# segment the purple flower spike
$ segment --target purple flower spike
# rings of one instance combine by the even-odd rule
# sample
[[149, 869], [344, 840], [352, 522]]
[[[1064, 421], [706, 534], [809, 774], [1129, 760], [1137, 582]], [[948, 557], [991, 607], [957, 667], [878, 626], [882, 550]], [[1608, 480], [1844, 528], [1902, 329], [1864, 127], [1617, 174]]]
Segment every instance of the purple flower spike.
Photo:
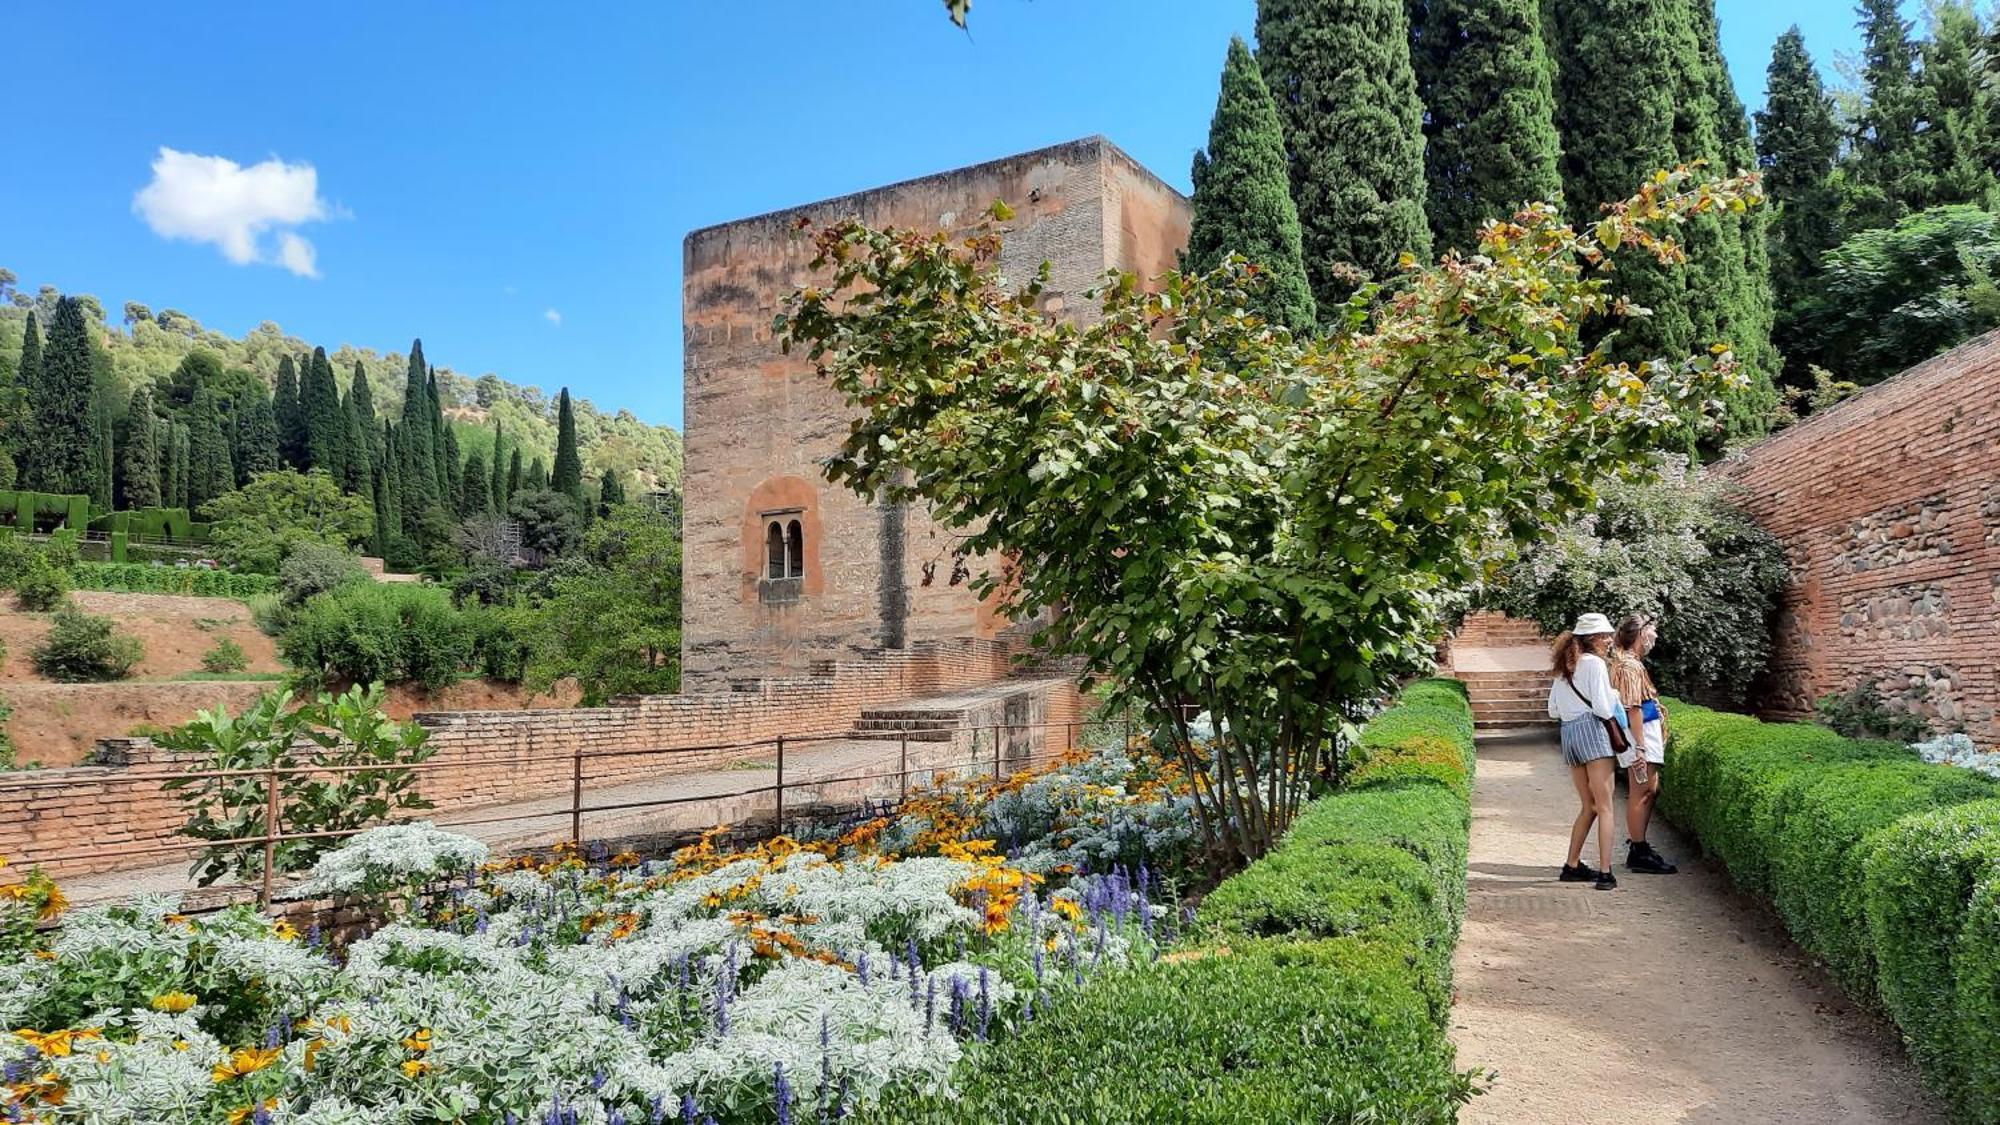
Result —
[[782, 1062], [774, 1066], [774, 1080], [776, 1105], [777, 1125], [792, 1125], [791, 1110], [792, 1090], [785, 1076]]
[[684, 1125], [696, 1125], [697, 1115], [700, 1112], [692, 1093], [684, 1093], [681, 1100], [680, 1110]]

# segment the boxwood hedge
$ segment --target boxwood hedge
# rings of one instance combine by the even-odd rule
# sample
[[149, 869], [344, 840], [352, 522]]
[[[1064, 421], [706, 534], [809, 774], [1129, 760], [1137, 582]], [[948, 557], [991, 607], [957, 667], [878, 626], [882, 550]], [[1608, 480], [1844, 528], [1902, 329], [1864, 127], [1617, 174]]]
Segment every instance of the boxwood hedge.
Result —
[[1464, 913], [1472, 720], [1461, 684], [1432, 680], [1413, 684], [1365, 728], [1343, 789], [1306, 807], [1278, 848], [1218, 886], [1200, 905], [1192, 944], [1147, 967], [1101, 976], [971, 1062], [959, 1100], [907, 1098], [872, 1111], [864, 1119], [882, 1122], [1030, 1122], [1451, 1121], [1479, 1087], [1476, 1076], [1458, 1070], [1447, 1034], [1451, 955]]
[[1896, 1023], [1921, 1069], [1962, 1120], [2000, 1125], [2000, 872], [2000, 783], [1968, 770], [1924, 763], [1895, 743], [1855, 740], [1806, 724], [1770, 724], [1669, 701], [1671, 732], [1662, 805], [1667, 816], [1694, 832], [1706, 851], [1723, 861], [1737, 883], [1768, 898], [1799, 944], [1823, 958], [1833, 976], [1857, 999], [1881, 1007]]

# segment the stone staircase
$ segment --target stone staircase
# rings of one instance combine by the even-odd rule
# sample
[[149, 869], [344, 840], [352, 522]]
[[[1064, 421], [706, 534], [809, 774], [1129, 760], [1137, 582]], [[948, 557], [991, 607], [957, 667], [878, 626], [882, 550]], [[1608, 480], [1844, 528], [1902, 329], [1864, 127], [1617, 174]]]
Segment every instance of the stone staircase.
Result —
[[1533, 623], [1494, 614], [1470, 614], [1452, 642], [1452, 674], [1466, 684], [1478, 737], [1509, 737], [1551, 732], [1555, 725], [1546, 712], [1550, 674], [1547, 670], [1549, 641]]
[[967, 709], [945, 709], [905, 705], [864, 709], [848, 737], [860, 740], [899, 740], [906, 737], [913, 742], [947, 742], [969, 726]]

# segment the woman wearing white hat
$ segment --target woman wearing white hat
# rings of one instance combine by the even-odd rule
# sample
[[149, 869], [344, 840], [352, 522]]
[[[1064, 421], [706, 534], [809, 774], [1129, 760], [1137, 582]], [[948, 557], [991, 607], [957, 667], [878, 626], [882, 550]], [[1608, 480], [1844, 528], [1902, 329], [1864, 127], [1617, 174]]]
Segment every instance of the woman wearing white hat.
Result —
[[[1616, 748], [1611, 740], [1621, 708], [1604, 655], [1616, 630], [1603, 614], [1585, 613], [1555, 643], [1552, 651], [1553, 677], [1547, 712], [1559, 721], [1562, 750], [1581, 804], [1572, 827], [1567, 858], [1559, 877], [1564, 882], [1594, 881], [1596, 889], [1613, 890], [1617, 882], [1612, 872], [1613, 798]], [[1582, 850], [1593, 823], [1597, 824], [1600, 868], [1594, 869], [1582, 862]]]

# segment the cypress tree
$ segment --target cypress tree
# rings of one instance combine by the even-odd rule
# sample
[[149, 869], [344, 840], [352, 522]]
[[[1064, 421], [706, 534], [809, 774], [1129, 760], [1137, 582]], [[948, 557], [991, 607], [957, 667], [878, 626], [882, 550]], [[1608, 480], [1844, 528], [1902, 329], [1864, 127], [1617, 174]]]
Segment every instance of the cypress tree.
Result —
[[299, 379], [292, 357], [288, 355], [280, 358], [273, 397], [272, 410], [277, 430], [279, 451], [283, 463], [295, 468], [307, 467], [305, 419], [301, 409]]
[[357, 367], [357, 378], [342, 406], [344, 440], [343, 464], [346, 475], [343, 485], [346, 491], [363, 496], [372, 496], [373, 466], [373, 439], [375, 431], [371, 404], [367, 396], [365, 379], [360, 379]]
[[[1566, 204], [1578, 222], [1592, 220], [1602, 205], [1628, 198], [1655, 170], [1706, 160], [1716, 172], [1729, 172], [1752, 162], [1747, 123], [1722, 65], [1710, 0], [1550, 0], [1547, 23], [1555, 56], [1557, 113]], [[1681, 233], [1689, 256], [1686, 265], [1668, 269], [1630, 251], [1618, 260], [1619, 289], [1653, 315], [1620, 323], [1616, 352], [1627, 359], [1679, 359], [1724, 341], [1736, 349], [1752, 385], [1725, 402], [1725, 437], [1761, 431], [1776, 400], [1771, 385], [1770, 310], [1761, 229], [1736, 217], [1699, 216]]]
[[91, 493], [93, 506], [108, 512], [114, 509], [114, 486], [116, 474], [114, 447], [113, 419], [110, 407], [110, 391], [106, 385], [94, 393], [95, 432], [97, 443], [92, 466]]
[[581, 506], [583, 502], [582, 469], [578, 448], [571, 397], [566, 387], [560, 391], [558, 405], [557, 441], [553, 473], [549, 482], [549, 489], [571, 496]]
[[123, 510], [160, 506], [162, 500], [160, 474], [160, 453], [156, 440], [156, 423], [148, 390], [142, 386], [131, 395], [126, 421], [126, 435], [121, 460], [118, 492]]
[[259, 385], [251, 388], [239, 402], [237, 417], [237, 483], [244, 486], [255, 475], [277, 469], [281, 464], [279, 434], [271, 398], [266, 396]]
[[507, 505], [508, 497], [506, 489], [507, 484], [502, 460], [503, 438], [500, 421], [496, 418], [495, 423], [490, 475], [491, 499], [491, 511], [505, 513]]
[[345, 460], [348, 444], [345, 416], [332, 366], [323, 348], [316, 348], [309, 361], [301, 386], [301, 412], [304, 418], [307, 468], [326, 471], [337, 483], [347, 479]]
[[188, 414], [188, 501], [191, 508], [195, 509], [233, 489], [235, 485], [235, 476], [213, 389], [203, 383], [196, 388], [194, 401]]
[[626, 503], [626, 494], [622, 482], [614, 471], [608, 468], [603, 471], [600, 493], [600, 502], [606, 509]]
[[399, 459], [394, 453], [397, 442], [394, 425], [386, 421], [382, 425], [382, 446], [384, 453], [376, 475], [376, 521], [375, 546], [378, 557], [386, 557], [391, 545], [402, 535], [401, 518], [401, 491], [399, 483]]
[[463, 471], [463, 496], [460, 512], [462, 516], [470, 518], [490, 513], [492, 509], [492, 498], [484, 453], [475, 449], [466, 459]]
[[454, 512], [463, 512], [465, 506], [464, 465], [459, 458], [459, 447], [453, 430], [448, 426], [443, 429], [444, 447], [448, 470], [448, 476], [445, 495], [448, 509]]
[[168, 487], [167, 494], [170, 506], [192, 511], [194, 507], [190, 502], [190, 479], [191, 445], [189, 427], [185, 424], [177, 421], [169, 424], [168, 469]]
[[22, 348], [15, 377], [20, 397], [20, 419], [23, 433], [8, 435], [9, 451], [14, 457], [17, 480], [26, 488], [33, 475], [29, 467], [34, 449], [34, 443], [26, 439], [32, 435], [33, 405], [42, 377], [42, 347], [36, 312], [30, 311], [26, 318]]
[[[1819, 276], [1823, 254], [1841, 241], [1835, 168], [1841, 139], [1832, 104], [1796, 24], [1777, 39], [1767, 73], [1767, 105], [1757, 113], [1756, 141], [1758, 160], [1773, 215], [1767, 234], [1771, 278], [1777, 306], [1774, 343], [1787, 357], [1801, 352], [1800, 319], [1814, 280]], [[1800, 382], [1803, 373], [1787, 363], [1789, 381]]]
[[28, 490], [61, 494], [89, 493], [99, 472], [98, 406], [86, 316], [75, 298], [60, 297], [56, 304], [46, 347], [40, 358], [40, 377], [28, 389], [34, 453], [29, 462], [26, 484]]
[[1965, 0], [1942, 0], [1932, 10], [1931, 37], [1922, 45], [1919, 84], [1921, 111], [1926, 121], [1924, 162], [1932, 179], [1925, 207], [1967, 202], [1989, 207], [1995, 202], [1995, 176], [1988, 164], [1992, 149], [1989, 115], [1993, 98], [1987, 75], [1987, 47], [1978, 16]]
[[1554, 200], [1562, 190], [1551, 71], [1539, 0], [1409, 0], [1412, 63], [1424, 112], [1426, 208], [1435, 247], [1471, 250], [1483, 221], [1511, 216], [1523, 203]]
[[1926, 206], [1933, 193], [1932, 177], [1926, 165], [1923, 101], [1915, 70], [1917, 50], [1910, 36], [1910, 24], [1901, 17], [1898, 0], [1860, 0], [1859, 13], [1863, 35], [1862, 102], [1854, 123], [1850, 176], [1857, 188], [1851, 203], [1856, 228], [1888, 225], [1911, 211]]
[[435, 469], [436, 455], [431, 444], [433, 407], [429, 394], [428, 371], [421, 348], [421, 340], [413, 341], [406, 380], [404, 401], [400, 421], [395, 428], [399, 513], [402, 532], [413, 537], [434, 522], [426, 517], [441, 510], [441, 498]]
[[508, 501], [521, 492], [525, 484], [523, 462], [520, 447], [512, 449], [506, 483], [506, 492]]
[[383, 453], [383, 438], [372, 396], [372, 390], [366, 377], [364, 364], [357, 359], [351, 381], [347, 402], [351, 420], [358, 422], [366, 453], [367, 465], [371, 470], [381, 462]]
[[1258, 59], [1284, 124], [1293, 195], [1300, 216], [1306, 273], [1322, 317], [1349, 298], [1359, 283], [1391, 274], [1404, 251], [1425, 258], [1431, 247], [1423, 205], [1425, 191], [1421, 109], [1411, 65], [1405, 0], [1260, 0], [1257, 19]]
[[1260, 309], [1268, 319], [1298, 331], [1312, 328], [1317, 318], [1305, 272], [1299, 218], [1291, 196], [1282, 123], [1254, 57], [1240, 38], [1231, 38], [1205, 152], [1196, 152], [1193, 164], [1193, 218], [1183, 267], [1200, 273], [1216, 268], [1228, 254], [1238, 253], [1261, 270], [1266, 288], [1257, 296]]
[[430, 409], [429, 419], [435, 479], [441, 503], [448, 510], [456, 508], [450, 483], [453, 473], [457, 468], [447, 450], [445, 426], [435, 367], [433, 365], [427, 372], [427, 399]]
[[537, 456], [530, 465], [525, 481], [525, 487], [531, 491], [546, 491], [551, 490], [551, 481], [541, 458]]

